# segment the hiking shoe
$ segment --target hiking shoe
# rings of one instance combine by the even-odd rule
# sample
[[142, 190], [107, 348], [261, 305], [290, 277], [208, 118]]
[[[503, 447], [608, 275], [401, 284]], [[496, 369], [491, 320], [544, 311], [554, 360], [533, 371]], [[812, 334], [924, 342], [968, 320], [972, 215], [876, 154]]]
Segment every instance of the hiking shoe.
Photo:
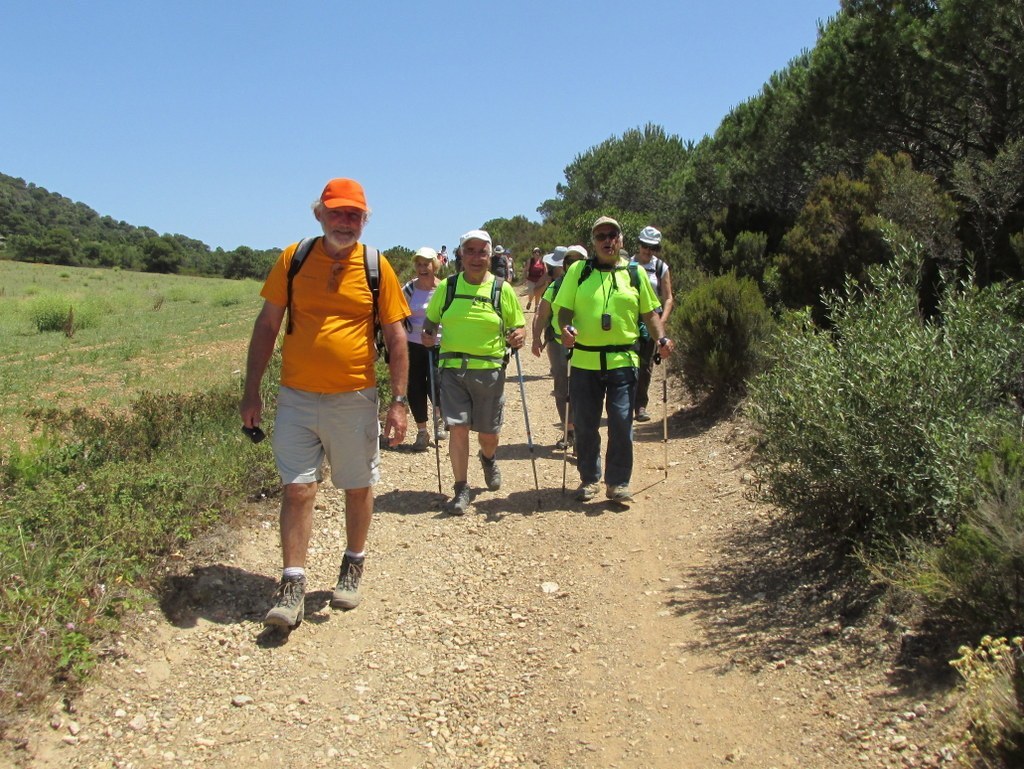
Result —
[[598, 491], [600, 485], [596, 482], [593, 483], [581, 485], [576, 494], [576, 499], [579, 501], [588, 501], [594, 498]]
[[434, 435], [435, 441], [440, 441], [446, 438], [447, 429], [444, 421], [441, 417], [435, 420], [434, 429]]
[[609, 484], [606, 489], [606, 497], [610, 500], [627, 506], [633, 502], [633, 496], [626, 484], [614, 485]]
[[640, 422], [647, 422], [651, 420], [651, 416], [646, 409], [642, 407], [636, 410], [635, 421]]
[[471, 499], [470, 489], [467, 482], [455, 483], [453, 498], [449, 504], [449, 514], [457, 516], [464, 515], [470, 503]]
[[564, 437], [556, 441], [555, 448], [558, 450], [563, 451], [573, 446], [574, 442], [574, 436], [571, 430]]
[[425, 429], [418, 430], [416, 438], [412, 447], [412, 451], [425, 452], [428, 450], [429, 442], [429, 438], [428, 431]]
[[500, 489], [502, 480], [500, 470], [494, 457], [488, 459], [480, 452], [479, 458], [483, 470], [485, 482], [487, 487], [490, 491], [496, 491]]
[[330, 604], [332, 608], [350, 610], [356, 608], [361, 601], [361, 595], [359, 591], [359, 586], [363, 574], [365, 559], [353, 560], [349, 555], [345, 555], [341, 564], [338, 581], [331, 598]]
[[273, 597], [274, 604], [265, 617], [264, 622], [265, 626], [274, 626], [292, 628], [300, 624], [304, 616], [304, 597], [306, 584], [305, 577], [295, 579], [282, 579]]

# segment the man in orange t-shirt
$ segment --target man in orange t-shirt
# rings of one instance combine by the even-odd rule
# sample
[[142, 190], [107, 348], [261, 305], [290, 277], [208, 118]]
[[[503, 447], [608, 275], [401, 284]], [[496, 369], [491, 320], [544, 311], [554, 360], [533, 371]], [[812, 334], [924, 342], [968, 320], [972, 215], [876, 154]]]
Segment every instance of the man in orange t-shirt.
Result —
[[[347, 547], [331, 602], [333, 608], [352, 609], [361, 601], [359, 587], [364, 565], [364, 552], [373, 510], [372, 486], [379, 480], [380, 452], [372, 298], [364, 266], [366, 248], [359, 240], [370, 213], [362, 186], [350, 179], [332, 179], [312, 208], [323, 232], [294, 276], [289, 307], [287, 274], [298, 243], [285, 249], [271, 270], [260, 294], [265, 301], [255, 323], [248, 351], [245, 388], [240, 410], [245, 428], [259, 427], [262, 408], [259, 389], [287, 311], [290, 317], [282, 348], [282, 371], [273, 438], [274, 457], [284, 485], [280, 518], [284, 570], [272, 607], [264, 620], [267, 625], [294, 628], [304, 616], [305, 564], [312, 528], [313, 508], [324, 458], [330, 463], [333, 485], [345, 490]], [[393, 400], [386, 415], [385, 436], [392, 447], [404, 441], [407, 425], [408, 354], [403, 321], [411, 314], [396, 274], [384, 256], [380, 254], [378, 315], [388, 349]]]

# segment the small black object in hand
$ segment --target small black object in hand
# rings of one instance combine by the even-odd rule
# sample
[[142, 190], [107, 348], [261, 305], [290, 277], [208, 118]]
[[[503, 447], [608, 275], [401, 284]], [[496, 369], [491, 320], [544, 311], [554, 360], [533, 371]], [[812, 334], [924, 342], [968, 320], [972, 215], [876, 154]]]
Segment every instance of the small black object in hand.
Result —
[[254, 443], [258, 443], [262, 441], [266, 438], [266, 434], [258, 427], [251, 427], [243, 426], [241, 429], [250, 439]]

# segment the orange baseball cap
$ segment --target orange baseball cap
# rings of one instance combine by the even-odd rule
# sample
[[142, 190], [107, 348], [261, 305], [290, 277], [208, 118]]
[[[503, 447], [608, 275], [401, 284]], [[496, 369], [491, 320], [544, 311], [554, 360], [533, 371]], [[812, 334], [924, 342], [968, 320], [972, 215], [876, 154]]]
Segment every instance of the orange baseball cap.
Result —
[[320, 200], [325, 207], [330, 208], [353, 207], [365, 212], [369, 210], [367, 205], [364, 191], [361, 185], [353, 179], [337, 178], [329, 181], [323, 190]]

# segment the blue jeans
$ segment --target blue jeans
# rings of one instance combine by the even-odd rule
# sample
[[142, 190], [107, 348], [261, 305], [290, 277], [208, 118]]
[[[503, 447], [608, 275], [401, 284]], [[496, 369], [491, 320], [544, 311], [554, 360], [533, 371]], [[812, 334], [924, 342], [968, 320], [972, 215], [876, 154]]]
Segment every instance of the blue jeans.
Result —
[[632, 436], [633, 406], [637, 382], [637, 369], [628, 367], [601, 372], [575, 368], [571, 370], [570, 396], [575, 432], [575, 447], [580, 478], [585, 485], [601, 480], [601, 439], [599, 431], [603, 405], [606, 409], [608, 425], [608, 444], [605, 460], [605, 483], [614, 486], [628, 484], [631, 478], [633, 463], [633, 445]]

